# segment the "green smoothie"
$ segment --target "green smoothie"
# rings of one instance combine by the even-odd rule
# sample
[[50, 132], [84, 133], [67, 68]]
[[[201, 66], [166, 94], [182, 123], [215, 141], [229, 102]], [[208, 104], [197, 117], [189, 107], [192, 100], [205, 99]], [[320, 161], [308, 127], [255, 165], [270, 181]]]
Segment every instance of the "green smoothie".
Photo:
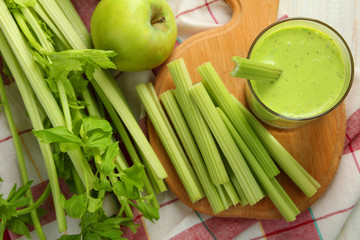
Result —
[[345, 65], [340, 51], [338, 47], [330, 37], [319, 31], [313, 28], [301, 26], [292, 26], [277, 30], [265, 38], [252, 49], [250, 59], [274, 65], [282, 69], [283, 71], [279, 79], [273, 82], [255, 81], [250, 81], [254, 92], [262, 103], [270, 109], [275, 112], [286, 117], [295, 118], [309, 118], [320, 114], [326, 111], [335, 104], [342, 93], [345, 81]]

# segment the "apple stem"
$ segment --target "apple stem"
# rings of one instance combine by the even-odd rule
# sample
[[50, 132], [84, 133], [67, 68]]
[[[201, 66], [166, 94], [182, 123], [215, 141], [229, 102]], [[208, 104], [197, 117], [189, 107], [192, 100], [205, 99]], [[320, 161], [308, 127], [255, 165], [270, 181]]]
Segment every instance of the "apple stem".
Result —
[[158, 23], [162, 23], [165, 22], [165, 17], [161, 17], [156, 19], [155, 19], [151, 21], [152, 26], [153, 25]]

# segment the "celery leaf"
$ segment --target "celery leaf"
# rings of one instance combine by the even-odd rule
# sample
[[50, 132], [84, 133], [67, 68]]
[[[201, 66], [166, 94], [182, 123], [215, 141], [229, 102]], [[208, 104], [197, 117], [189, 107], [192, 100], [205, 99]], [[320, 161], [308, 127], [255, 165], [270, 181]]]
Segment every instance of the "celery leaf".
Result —
[[112, 142], [106, 150], [104, 158], [102, 163], [100, 167], [102, 173], [104, 174], [108, 174], [113, 171], [115, 167], [115, 163], [114, 160], [116, 156], [118, 156], [120, 150], [118, 144], [118, 142], [114, 142], [113, 144]]
[[158, 208], [155, 207], [150, 205], [143, 200], [139, 200], [141, 201], [138, 201], [138, 205], [136, 207], [143, 215], [146, 218], [153, 222], [153, 219], [158, 220], [159, 218], [159, 213]]
[[134, 165], [120, 172], [120, 179], [128, 186], [134, 186], [140, 190], [142, 190], [143, 186], [144, 182], [143, 184], [144, 173], [145, 175], [144, 167], [143, 165], [138, 163], [134, 163]]
[[65, 126], [61, 126], [57, 127], [48, 129], [33, 131], [34, 135], [43, 143], [57, 143], [61, 142], [78, 144], [82, 144], [82, 140], [64, 127]]
[[65, 208], [66, 212], [70, 217], [75, 218], [81, 218], [85, 212], [87, 208], [87, 204], [86, 199], [87, 197], [83, 194], [80, 195], [74, 194], [71, 198], [64, 201], [63, 202], [63, 207]]

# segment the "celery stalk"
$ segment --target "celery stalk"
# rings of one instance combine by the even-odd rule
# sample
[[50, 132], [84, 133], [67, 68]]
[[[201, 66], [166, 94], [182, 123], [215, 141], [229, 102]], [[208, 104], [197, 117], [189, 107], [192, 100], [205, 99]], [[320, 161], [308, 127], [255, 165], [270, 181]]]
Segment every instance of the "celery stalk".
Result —
[[48, 15], [42, 7], [38, 2], [35, 2], [34, 7], [33, 5], [33, 10], [36, 12], [43, 22], [47, 23], [46, 24], [49, 28], [54, 34], [54, 37], [57, 38], [59, 44], [55, 44], [58, 45], [62, 45], [65, 49], [69, 49], [70, 47], [69, 43], [68, 42], [63, 35], [55, 25]]
[[271, 134], [259, 121], [255, 116], [253, 116], [247, 108], [232, 95], [233, 102], [237, 104], [238, 108], [240, 109], [251, 126], [257, 134], [273, 158], [277, 163], [284, 171], [304, 193], [308, 197], [313, 196], [317, 191], [317, 189], [321, 186], [293, 157]]
[[27, 21], [31, 26], [36, 36], [39, 40], [40, 43], [45, 50], [49, 52], [54, 50], [53, 46], [49, 41], [49, 40], [42, 29], [38, 21], [34, 15], [34, 13], [28, 8], [21, 8], [20, 10], [22, 14], [23, 14]]
[[59, 95], [60, 101], [64, 115], [65, 125], [69, 131], [72, 131], [72, 120], [69, 105], [65, 88], [63, 83], [61, 79], [57, 79], [56, 82], [57, 87]]
[[[279, 211], [287, 221], [293, 221], [300, 212], [290, 198], [286, 193], [281, 187], [280, 185], [275, 185], [277, 182], [276, 178], [269, 179], [265, 172], [255, 158], [248, 154], [247, 162], [259, 184], [272, 201]], [[240, 149], [244, 149], [245, 143], [240, 136], [223, 111], [219, 108], [217, 108], [219, 113], [237, 145]]]
[[[139, 151], [140, 158], [143, 160], [141, 162], [144, 164], [146, 172], [148, 176], [150, 182], [154, 188], [155, 192], [158, 193], [164, 192], [167, 191], [167, 187], [163, 179], [158, 178], [152, 168], [148, 164], [145, 157], [141, 151]], [[139, 148], [136, 144], [136, 148], [139, 149]]]
[[119, 94], [120, 90], [118, 85], [103, 71], [97, 70], [94, 74], [94, 78], [107, 97], [122, 120], [127, 129], [129, 129], [129, 132], [143, 154], [147, 163], [152, 169], [158, 177], [163, 179], [167, 177], [165, 170], [162, 165], [140, 127], [135, 119], [123, 97]]
[[[38, 110], [37, 101], [36, 101], [33, 93], [24, 73], [11, 50], [9, 45], [3, 33], [0, 30], [0, 50], [4, 59], [12, 73], [22, 97], [34, 130], [40, 130], [44, 128], [43, 126], [42, 119]], [[41, 152], [43, 153], [44, 159], [45, 164], [51, 188], [53, 199], [60, 199], [61, 194], [55, 165], [50, 145], [39, 142]], [[65, 213], [59, 201], [54, 201], [54, 206], [57, 218], [58, 228], [59, 232], [62, 232], [66, 230], [66, 224]]]
[[[31, 85], [53, 126], [64, 126], [65, 124], [64, 117], [55, 99], [46, 84], [41, 71], [34, 60], [30, 50], [11, 15], [4, 2], [0, 0], [0, 27], [6, 38], [19, 63]], [[86, 180], [91, 186], [95, 178], [90, 167], [86, 161], [80, 148], [69, 151], [68, 153], [84, 184], [85, 185]]]
[[183, 59], [177, 59], [167, 65], [176, 87], [174, 94], [186, 121], [192, 133], [202, 155], [206, 166], [208, 170], [213, 183], [219, 185], [230, 181], [224, 166], [214, 138], [199, 110], [191, 98], [189, 93], [189, 89], [192, 85], [191, 79]]
[[156, 130], [167, 152], [169, 157], [173, 164], [188, 194], [191, 201], [195, 202], [199, 200], [204, 197], [204, 193], [202, 188], [197, 177], [186, 156], [172, 128], [167, 127], [171, 124], [166, 123], [167, 119], [165, 119], [158, 108], [158, 106], [153, 97], [150, 90], [146, 84], [140, 84], [136, 86], [137, 92]]
[[189, 89], [192, 98], [196, 103], [198, 107], [215, 138], [219, 146], [228, 162], [230, 166], [233, 170], [251, 206], [264, 197], [259, 186], [251, 172], [242, 155], [232, 137], [229, 131], [217, 111], [215, 106], [205, 88], [201, 82], [196, 84]]
[[24, 17], [20, 12], [16, 11], [13, 14], [14, 18], [16, 21], [19, 27], [26, 38], [30, 43], [38, 52], [43, 53], [45, 52], [45, 50], [37, 41], [28, 27]]
[[[163, 179], [167, 177], [165, 170], [156, 155], [141, 129], [127, 105], [119, 87], [116, 83], [112, 75], [108, 74], [102, 70], [96, 68], [94, 75], [94, 79], [100, 88], [111, 103], [126, 127], [129, 131], [134, 140], [143, 154], [148, 164], [159, 178]], [[56, 1], [57, 0], [37, 0], [50, 16], [54, 23], [67, 40], [73, 49], [84, 49], [89, 48], [79, 35], [79, 34], [64, 13]]]
[[91, 46], [87, 46], [86, 44], [75, 29], [73, 25], [62, 10], [56, 1], [57, 0], [37, 0], [43, 8], [45, 11], [53, 21], [55, 25], [67, 40], [71, 46], [75, 49], [82, 49], [91, 48]]
[[[128, 152], [133, 163], [141, 163], [140, 159], [136, 150], [124, 126], [116, 112], [109, 101], [106, 97], [103, 92], [100, 88], [95, 82], [93, 85], [96, 89], [97, 95], [101, 100], [109, 115], [115, 128], [119, 134], [121, 139], [123, 142]], [[151, 167], [144, 164], [145, 166], [146, 173], [144, 177], [144, 184], [145, 190], [148, 195], [154, 195], [151, 199], [152, 205], [159, 208], [159, 204], [154, 193], [153, 187], [154, 187], [156, 192], [162, 192], [167, 190], [166, 186], [163, 180], [158, 178], [154, 177], [155, 173], [151, 172], [152, 175], [148, 176], [150, 171], [151, 171]], [[152, 181], [149, 180], [150, 177]], [[151, 186], [152, 182], [153, 186]]]
[[[13, 138], [14, 145], [16, 152], [18, 163], [23, 184], [29, 183], [28, 173], [27, 173], [25, 160], [17, 128], [15, 124], [8, 99], [6, 93], [2, 77], [0, 76], [0, 96], [2, 105], [7, 119], [11, 134]], [[35, 229], [40, 240], [41, 239], [46, 239], [37, 213], [35, 209], [30, 212], [31, 219]], [[29, 203], [30, 205], [34, 203], [33, 196], [30, 188], [26, 194], [29, 199]]]
[[19, 215], [22, 215], [27, 214], [35, 210], [41, 206], [49, 196], [51, 192], [50, 184], [47, 184], [47, 185], [41, 196], [33, 203], [27, 207], [18, 210], [15, 212]]
[[229, 118], [232, 123], [240, 135], [244, 140], [248, 146], [251, 151], [259, 162], [270, 178], [275, 176], [279, 174], [279, 170], [273, 161], [263, 145], [241, 112], [233, 101], [232, 102], [231, 96], [228, 90], [215, 70], [212, 65], [208, 62], [198, 67], [198, 71], [203, 79], [203, 83], [206, 89], [217, 104], [225, 113]]
[[84, 24], [83, 21], [79, 15], [77, 11], [73, 5], [70, 0], [56, 0], [60, 7], [66, 15], [67, 17], [73, 25], [75, 29], [78, 33], [87, 47], [87, 48], [91, 48], [92, 46], [92, 40], [88, 30]]
[[264, 81], [276, 81], [280, 76], [282, 72], [282, 70], [275, 66], [268, 64], [260, 62], [256, 62], [256, 61], [236, 56], [235, 55], [232, 59], [236, 64], [235, 68], [233, 70], [230, 74], [232, 77], [247, 78], [245, 79]]
[[[84, 90], [82, 93], [84, 99], [87, 104], [87, 108], [90, 116], [94, 116], [100, 118], [101, 118], [101, 116], [94, 99], [90, 92], [91, 91]], [[119, 155], [115, 157], [115, 161], [116, 167], [118, 171], [121, 171], [129, 167], [124, 155], [123, 155], [122, 151], [119, 151]], [[120, 202], [124, 209], [124, 211], [127, 217], [131, 218], [133, 217], [133, 213], [131, 209], [129, 204], [123, 196], [118, 196], [118, 201]], [[117, 177], [110, 177], [110, 181], [114, 184], [117, 180]], [[101, 157], [100, 156], [98, 161], [102, 161]], [[147, 187], [146, 183], [145, 185], [145, 189]], [[113, 138], [113, 142], [115, 141]]]
[[209, 174], [207, 170], [203, 159], [188, 126], [182, 114], [174, 95], [174, 90], [168, 90], [160, 95], [160, 99], [180, 140], [185, 151], [189, 158], [194, 169], [205, 192], [207, 198], [214, 213], [216, 214], [224, 210], [225, 210], [224, 206], [215, 185], [212, 182]]
[[[102, 90], [95, 81], [92, 84], [98, 96], [104, 105], [108, 113], [126, 148], [131, 158], [134, 163], [142, 163], [145, 165], [145, 169], [147, 173], [148, 177], [145, 177], [145, 186], [146, 190], [149, 194], [153, 193], [149, 180], [150, 180], [157, 193], [166, 191], [167, 188], [163, 180], [157, 177], [155, 173], [149, 165], [141, 151], [139, 153], [144, 161], [141, 161], [139, 156], [137, 152], [123, 123], [116, 112], [114, 108]], [[154, 196], [154, 200], [155, 205], [158, 205], [156, 198]]]

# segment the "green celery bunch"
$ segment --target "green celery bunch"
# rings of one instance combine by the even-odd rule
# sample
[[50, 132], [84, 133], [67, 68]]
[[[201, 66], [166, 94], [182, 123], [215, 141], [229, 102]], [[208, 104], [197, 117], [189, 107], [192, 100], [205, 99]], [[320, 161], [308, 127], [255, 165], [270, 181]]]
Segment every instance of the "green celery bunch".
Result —
[[[61, 240], [76, 237], [121, 239], [121, 226], [128, 226], [135, 232], [136, 228], [132, 219], [133, 215], [131, 207], [138, 209], [142, 215], [152, 221], [159, 219], [159, 206], [154, 193], [153, 187], [159, 192], [167, 190], [162, 179], [167, 176], [165, 171], [135, 119], [112, 75], [103, 69], [115, 68], [112, 58], [116, 54], [111, 51], [103, 51], [92, 49], [89, 33], [85, 29], [70, 1], [0, 0], [0, 50], [18, 87], [34, 129], [33, 133], [37, 138], [44, 158], [55, 206], [59, 233], [67, 230], [65, 215], [81, 219], [81, 233], [75, 236], [63, 235]], [[120, 204], [117, 214], [107, 217], [102, 208], [104, 199], [109, 194], [113, 195]], [[58, 177], [64, 178], [74, 193], [70, 199], [66, 199], [59, 188]], [[133, 162], [128, 163], [119, 147], [119, 143], [114, 136], [118, 132]], [[107, 114], [114, 122], [115, 130], [106, 118]], [[156, 185], [152, 186], [149, 179], [153, 179]], [[32, 210], [37, 205], [29, 203]], [[6, 226], [11, 229], [12, 224]]]

